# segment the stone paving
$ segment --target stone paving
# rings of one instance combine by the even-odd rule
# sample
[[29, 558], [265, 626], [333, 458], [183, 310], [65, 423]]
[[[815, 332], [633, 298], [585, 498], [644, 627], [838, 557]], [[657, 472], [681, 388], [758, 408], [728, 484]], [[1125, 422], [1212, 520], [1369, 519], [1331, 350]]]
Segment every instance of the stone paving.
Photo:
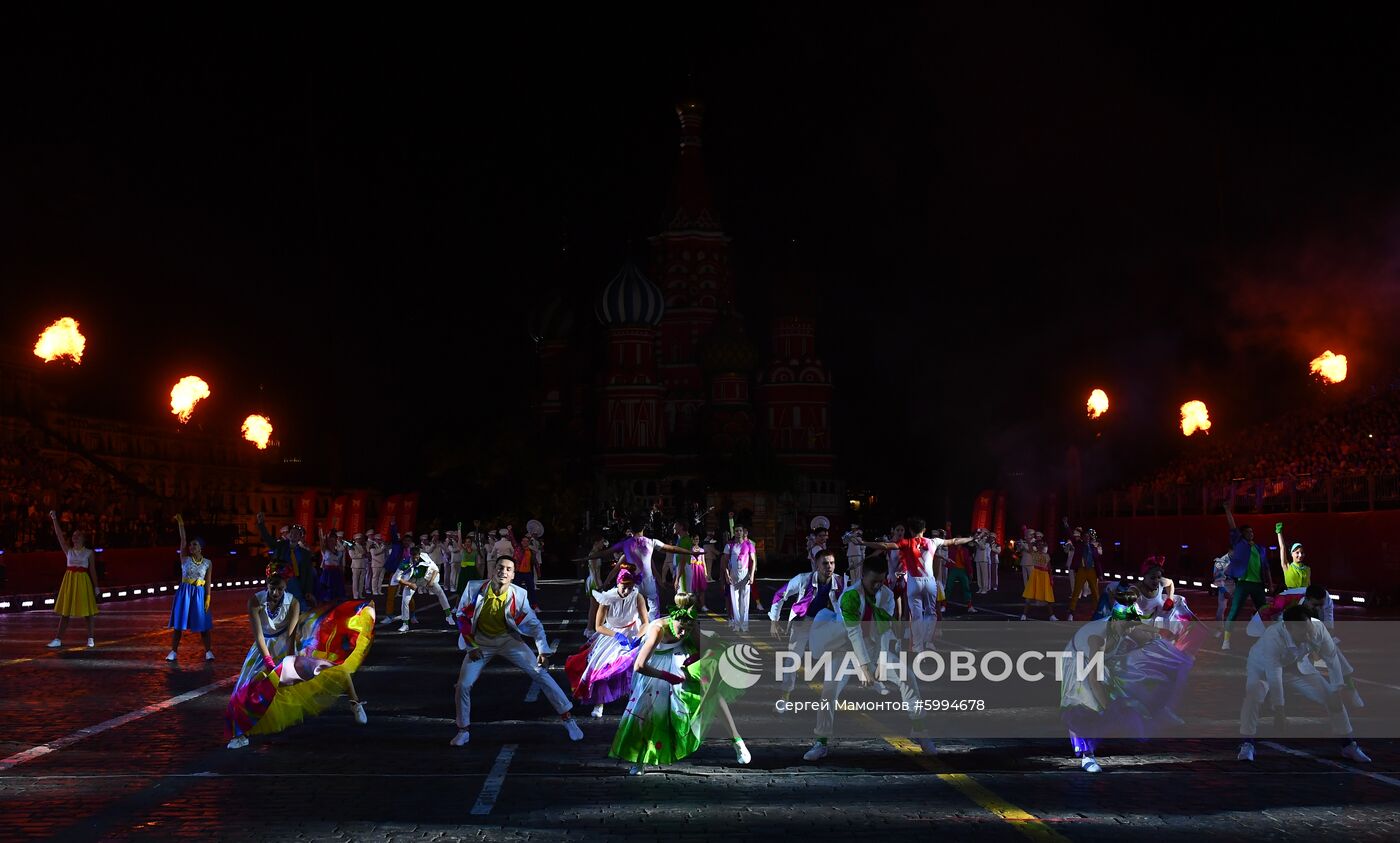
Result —
[[[0, 759], [48, 745], [60, 747], [13, 766], [0, 762], [0, 839], [112, 840], [186, 838], [284, 840], [615, 840], [619, 839], [746, 840], [798, 835], [811, 840], [894, 834], [933, 834], [980, 841], [1121, 839], [1149, 834], [1182, 834], [1197, 839], [1400, 840], [1400, 744], [1383, 740], [1366, 743], [1375, 763], [1362, 772], [1336, 766], [1336, 744], [1296, 742], [1289, 746], [1311, 754], [1300, 758], [1262, 746], [1255, 765], [1238, 764], [1232, 741], [1184, 741], [1110, 744], [1101, 753], [1106, 772], [1094, 777], [1079, 771], [1064, 741], [947, 741], [936, 756], [922, 755], [897, 739], [840, 742], [820, 766], [801, 761], [805, 745], [752, 740], [753, 765], [738, 767], [727, 742], [715, 740], [674, 769], [630, 779], [607, 754], [621, 705], [596, 722], [579, 711], [586, 739], [572, 744], [544, 701], [524, 702], [530, 682], [507, 666], [493, 663], [476, 688], [472, 744], [452, 749], [452, 686], [461, 657], [438, 609], [422, 610], [423, 625], [408, 634], [382, 633], [356, 681], [369, 713], [369, 726], [356, 726], [347, 705], [235, 753], [223, 747], [221, 720], [229, 689], [226, 683], [186, 701], [75, 741], [75, 732], [234, 676], [249, 645], [243, 592], [224, 592], [215, 600], [217, 662], [205, 666], [197, 636], [186, 636], [178, 666], [166, 665], [168, 598], [104, 605], [95, 649], [45, 650], [55, 616], [41, 611], [0, 618]], [[579, 645], [582, 616], [572, 601], [577, 585], [545, 584], [543, 618], [566, 655]], [[509, 746], [512, 754], [494, 804], [484, 805], [490, 772]]]

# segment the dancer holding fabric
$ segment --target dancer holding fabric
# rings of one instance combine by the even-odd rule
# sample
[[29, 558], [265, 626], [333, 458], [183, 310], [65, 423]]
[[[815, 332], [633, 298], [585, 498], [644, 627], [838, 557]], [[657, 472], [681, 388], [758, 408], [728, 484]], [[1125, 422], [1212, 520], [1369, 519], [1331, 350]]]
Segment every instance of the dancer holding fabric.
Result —
[[566, 660], [566, 673], [576, 702], [593, 705], [591, 716], [597, 719], [603, 715], [605, 704], [627, 696], [632, 685], [635, 655], [642, 631], [651, 620], [645, 598], [636, 590], [636, 578], [629, 570], [619, 573], [617, 586], [605, 592], [593, 592], [598, 607], [594, 616], [595, 636], [589, 645]]

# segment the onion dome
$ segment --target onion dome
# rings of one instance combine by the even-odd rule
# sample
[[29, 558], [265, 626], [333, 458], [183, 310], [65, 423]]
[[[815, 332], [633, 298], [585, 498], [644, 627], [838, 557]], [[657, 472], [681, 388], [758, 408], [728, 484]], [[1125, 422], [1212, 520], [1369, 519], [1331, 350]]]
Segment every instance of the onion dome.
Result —
[[572, 328], [574, 315], [572, 309], [566, 300], [562, 290], [556, 288], [548, 291], [541, 297], [541, 304], [531, 310], [527, 323], [527, 328], [532, 339], [537, 343], [567, 339]]
[[701, 346], [700, 359], [703, 368], [709, 373], [751, 371], [756, 365], [756, 353], [745, 332], [743, 320], [739, 314], [729, 311], [719, 317], [711, 333]]
[[602, 292], [597, 305], [596, 316], [604, 326], [655, 326], [661, 321], [664, 311], [664, 298], [660, 289], [645, 276], [632, 260], [628, 259]]

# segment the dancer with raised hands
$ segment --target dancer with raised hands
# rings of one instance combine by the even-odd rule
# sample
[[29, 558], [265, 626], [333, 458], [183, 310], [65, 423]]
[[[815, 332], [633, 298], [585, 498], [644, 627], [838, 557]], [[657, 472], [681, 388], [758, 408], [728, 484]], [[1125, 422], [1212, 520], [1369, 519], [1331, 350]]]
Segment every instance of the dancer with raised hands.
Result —
[[165, 660], [175, 663], [183, 631], [199, 632], [205, 649], [205, 661], [213, 661], [211, 633], [213, 623], [210, 611], [212, 588], [212, 561], [202, 555], [203, 543], [199, 538], [187, 542], [185, 525], [181, 514], [175, 515], [179, 536], [177, 552], [181, 570], [181, 582], [174, 595], [169, 625], [172, 630], [171, 649]]
[[56, 636], [46, 647], [57, 649], [63, 646], [62, 640], [71, 618], [85, 618], [87, 627], [86, 647], [95, 647], [95, 617], [98, 613], [97, 602], [98, 587], [95, 566], [95, 554], [86, 544], [86, 534], [80, 529], [74, 529], [71, 542], [64, 534], [56, 511], [50, 511], [49, 515], [60, 547], [65, 556], [67, 565], [54, 605], [54, 612], [61, 616]]

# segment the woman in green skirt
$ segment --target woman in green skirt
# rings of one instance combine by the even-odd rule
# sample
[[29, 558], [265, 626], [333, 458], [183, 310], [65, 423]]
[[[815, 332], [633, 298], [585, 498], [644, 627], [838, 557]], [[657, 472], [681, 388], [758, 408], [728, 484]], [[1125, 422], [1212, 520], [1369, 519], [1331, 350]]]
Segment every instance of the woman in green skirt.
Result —
[[698, 749], [716, 712], [722, 713], [732, 736], [738, 763], [747, 765], [752, 758], [738, 732], [725, 699], [737, 697], [737, 691], [722, 682], [718, 673], [719, 652], [703, 653], [696, 619], [695, 596], [682, 592], [670, 614], [647, 625], [637, 654], [633, 688], [609, 755], [632, 763], [628, 775], [639, 775], [646, 764], [665, 765], [689, 756]]

